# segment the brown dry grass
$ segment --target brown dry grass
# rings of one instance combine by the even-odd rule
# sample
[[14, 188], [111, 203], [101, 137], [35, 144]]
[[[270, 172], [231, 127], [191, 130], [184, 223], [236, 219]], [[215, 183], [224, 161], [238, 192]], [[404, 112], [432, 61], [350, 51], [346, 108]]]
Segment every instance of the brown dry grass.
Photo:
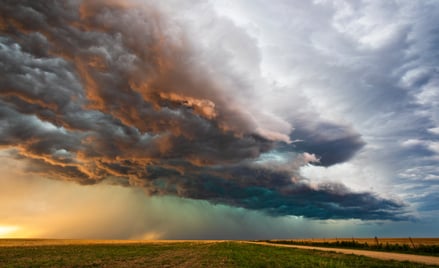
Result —
[[[332, 253], [338, 249], [323, 249], [327, 252], [293, 248], [289, 245], [262, 245], [251, 243], [239, 243], [231, 241], [172, 241], [128, 240], [65, 240], [43, 239], [0, 239], [0, 267], [121, 267], [239, 267], [296, 267], [299, 263], [300, 267], [425, 267], [427, 265], [407, 262], [386, 261], [358, 256]], [[419, 257], [427, 258], [430, 256], [416, 256], [418, 260], [412, 260], [423, 263], [430, 263]], [[397, 256], [390, 259], [399, 259]], [[381, 255], [386, 253], [380, 251]]]
[[[33, 246], [56, 245], [88, 245], [111, 244], [145, 244], [168, 243], [214, 243], [223, 242], [226, 240], [97, 240], [75, 239], [0, 239], [0, 247], [21, 246]], [[271, 241], [284, 241], [307, 242], [326, 242], [330, 243], [332, 242], [353, 241], [353, 240], [359, 243], [364, 243], [366, 242], [370, 245], [376, 244], [376, 240], [373, 238], [309, 238], [307, 239], [277, 239]], [[410, 238], [378, 238], [378, 242], [384, 244], [388, 243], [391, 244], [404, 244], [411, 245]], [[420, 245], [439, 245], [439, 238], [411, 238], [415, 246]]]
[[107, 245], [116, 244], [114, 245], [125, 244], [148, 244], [171, 243], [209, 243], [216, 243], [225, 241], [223, 240], [107, 240], [73, 239], [0, 239], [0, 247], [12, 247], [21, 246], [19, 247], [28, 246], [44, 246], [67, 245], [99, 245], [103, 244]]

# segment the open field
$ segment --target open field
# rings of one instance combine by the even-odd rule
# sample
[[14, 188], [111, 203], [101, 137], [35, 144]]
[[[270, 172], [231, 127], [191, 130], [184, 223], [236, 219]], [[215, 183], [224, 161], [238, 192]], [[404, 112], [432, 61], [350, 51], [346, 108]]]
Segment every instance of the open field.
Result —
[[436, 267], [422, 264], [407, 262], [387, 261], [360, 256], [341, 254], [329, 252], [252, 244], [235, 241], [130, 241], [80, 240], [44, 240], [6, 239], [0, 241], [0, 267], [131, 267]]
[[391, 260], [406, 261], [415, 262], [433, 265], [439, 265], [439, 257], [435, 256], [421, 255], [410, 254], [404, 253], [399, 253], [382, 251], [366, 250], [353, 249], [345, 248], [323, 247], [310, 246], [287, 244], [274, 243], [262, 242], [247, 242], [250, 243], [254, 243], [262, 245], [282, 247], [289, 247], [303, 249], [333, 252], [347, 254], [352, 254], [360, 256], [365, 256], [385, 260]]
[[286, 239], [272, 240], [273, 241], [284, 241], [307, 242], [314, 242], [318, 243], [325, 242], [331, 243], [338, 242], [350, 242], [355, 241], [359, 243], [367, 243], [371, 245], [376, 243], [378, 239], [378, 243], [387, 244], [385, 243], [394, 244], [403, 244], [412, 245], [412, 241], [415, 246], [422, 245], [439, 245], [439, 238], [382, 238], [378, 237], [377, 240], [374, 238], [319, 238], [313, 239], [315, 238], [303, 239], [296, 239], [284, 240]]
[[341, 248], [356, 249], [378, 251], [402, 253], [435, 256], [439, 256], [439, 238], [336, 238], [334, 239], [307, 239], [285, 240], [268, 240], [263, 242], [266, 242], [276, 244], [297, 245], [318, 247]]
[[0, 247], [23, 247], [42, 246], [81, 245], [112, 245], [149, 244], [153, 245], [156, 244], [172, 244], [184, 242], [193, 244], [200, 243], [206, 244], [209, 243], [214, 243], [223, 242], [223, 240], [97, 240], [75, 239], [0, 239]]

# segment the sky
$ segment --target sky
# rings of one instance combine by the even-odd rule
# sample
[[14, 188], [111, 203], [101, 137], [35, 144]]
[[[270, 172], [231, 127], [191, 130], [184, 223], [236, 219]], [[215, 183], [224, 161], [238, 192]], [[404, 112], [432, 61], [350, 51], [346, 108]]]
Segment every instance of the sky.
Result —
[[69, 0], [59, 1], [5, 0], [0, 3], [0, 189], [0, 237], [80, 238], [101, 239], [249, 239], [335, 237], [439, 237], [439, 205], [439, 2], [424, 0], [355, 1], [329, 0], [300, 1], [224, 0], [157, 1], [141, 0]]

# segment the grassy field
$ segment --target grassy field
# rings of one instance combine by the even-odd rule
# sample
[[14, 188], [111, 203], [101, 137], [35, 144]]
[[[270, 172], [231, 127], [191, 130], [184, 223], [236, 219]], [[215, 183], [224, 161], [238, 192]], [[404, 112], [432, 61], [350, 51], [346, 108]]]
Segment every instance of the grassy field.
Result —
[[384, 244], [388, 243], [391, 244], [407, 244], [412, 246], [412, 242], [414, 246], [425, 245], [439, 245], [439, 238], [408, 238], [410, 237], [404, 238], [384, 238], [379, 237], [375, 238], [315, 238], [304, 239], [282, 240], [271, 240], [274, 241], [286, 241], [309, 242], [326, 242], [330, 243], [339, 242], [348, 242], [355, 241], [361, 243], [376, 244], [376, 242]]
[[439, 238], [379, 238], [342, 238], [320, 239], [307, 239], [285, 240], [267, 240], [266, 242], [278, 244], [282, 244], [301, 245], [322, 247], [343, 248], [358, 249], [380, 251], [404, 253], [435, 256], [439, 256]]
[[407, 262], [385, 261], [359, 256], [289, 248], [282, 248], [226, 241], [174, 242], [140, 242], [59, 240], [0, 240], [0, 267], [434, 267], [425, 265]]

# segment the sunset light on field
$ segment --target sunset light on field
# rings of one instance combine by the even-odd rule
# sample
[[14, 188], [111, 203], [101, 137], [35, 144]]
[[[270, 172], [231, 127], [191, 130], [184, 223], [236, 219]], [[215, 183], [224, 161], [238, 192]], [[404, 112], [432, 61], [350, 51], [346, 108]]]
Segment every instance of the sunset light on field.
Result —
[[294, 237], [414, 236], [439, 236], [439, 20], [439, 1], [303, 0], [262, 1], [258, 0], [126, 0], [78, 0], [60, 1], [4, 0], [0, 5], [0, 237], [33, 237], [103, 239], [254, 239]]

